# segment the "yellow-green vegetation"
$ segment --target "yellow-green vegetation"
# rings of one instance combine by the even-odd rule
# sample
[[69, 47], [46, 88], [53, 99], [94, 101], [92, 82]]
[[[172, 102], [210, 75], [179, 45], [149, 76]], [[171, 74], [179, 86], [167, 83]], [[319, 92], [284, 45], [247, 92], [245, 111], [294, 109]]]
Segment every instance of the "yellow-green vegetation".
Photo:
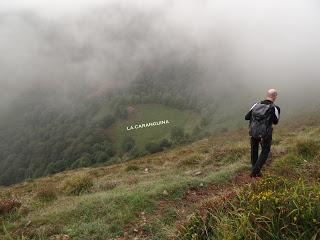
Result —
[[268, 177], [246, 187], [233, 199], [226, 202], [225, 204], [208, 209], [206, 215], [197, 214], [193, 215], [189, 224], [182, 230], [178, 239], [224, 239], [222, 240], [234, 239], [318, 239], [320, 235], [320, 189], [319, 184], [310, 184], [303, 180], [293, 181], [280, 177]]
[[319, 128], [315, 126], [302, 129], [280, 131], [275, 137], [278, 143], [273, 146], [270, 163], [264, 170], [265, 180], [248, 184], [251, 180], [247, 176], [250, 170], [249, 151], [249, 142], [246, 131], [238, 131], [219, 135], [190, 144], [114, 165], [92, 168], [87, 168], [65, 172], [0, 189], [2, 203], [14, 203], [11, 208], [0, 216], [0, 239], [64, 239], [59, 237], [66, 235], [71, 239], [135, 239], [169, 239], [173, 238], [184, 239], [300, 239], [311, 239], [319, 230], [319, 173]]
[[79, 174], [68, 178], [65, 182], [63, 182], [62, 188], [67, 194], [76, 195], [80, 195], [80, 194], [88, 192], [93, 185], [92, 179], [89, 175], [85, 174]]
[[[114, 124], [111, 130], [112, 134], [113, 133], [117, 148], [119, 149], [124, 139], [128, 136], [132, 137], [135, 141], [137, 147], [141, 150], [143, 150], [146, 144], [152, 142], [157, 142], [163, 138], [170, 139], [170, 132], [173, 127], [179, 126], [184, 128], [186, 132], [191, 133], [194, 128], [200, 123], [200, 115], [192, 111], [182, 110], [177, 109], [157, 104], [141, 104], [139, 105], [135, 105], [133, 113], [125, 120], [120, 120]], [[147, 123], [160, 121], [161, 120], [169, 120], [170, 123], [153, 127], [143, 128], [135, 130], [127, 131], [126, 127], [131, 125]]]

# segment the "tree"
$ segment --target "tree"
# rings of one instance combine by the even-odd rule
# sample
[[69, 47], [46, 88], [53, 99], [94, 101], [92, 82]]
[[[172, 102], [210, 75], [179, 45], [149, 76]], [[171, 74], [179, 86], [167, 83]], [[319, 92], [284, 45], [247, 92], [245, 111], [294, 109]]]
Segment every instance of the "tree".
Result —
[[90, 160], [90, 155], [88, 153], [84, 153], [86, 154], [83, 154], [80, 158], [76, 160], [76, 162], [72, 164], [72, 167], [75, 168], [87, 167], [91, 165], [92, 163], [91, 158]]
[[173, 127], [171, 130], [171, 140], [175, 143], [180, 144], [184, 142], [185, 138], [185, 136], [184, 129], [180, 127]]
[[100, 152], [102, 151], [95, 153], [95, 159], [97, 163], [102, 163], [107, 161], [110, 157], [106, 152]]
[[128, 117], [128, 113], [127, 109], [125, 105], [119, 105], [116, 107], [115, 114], [116, 116], [122, 119], [126, 119]]
[[135, 158], [136, 158], [142, 155], [142, 154], [137, 147], [134, 147], [129, 153], [130, 157]]
[[46, 169], [47, 174], [52, 174], [60, 172], [66, 169], [66, 161], [62, 160], [57, 160], [59, 161], [51, 162], [47, 167], [47, 171]]
[[135, 144], [135, 140], [131, 137], [127, 136], [129, 137], [126, 137], [123, 141], [122, 145], [122, 149], [124, 152], [128, 152], [132, 149], [134, 148]]
[[172, 144], [171, 143], [168, 139], [165, 138], [161, 140], [159, 144], [159, 146], [160, 146], [162, 150], [168, 148], [170, 148]]
[[163, 150], [160, 146], [159, 144], [152, 142], [147, 144], [146, 144], [145, 148], [148, 152], [152, 154], [158, 152], [162, 151]]
[[115, 121], [115, 118], [111, 115], [109, 114], [105, 116], [100, 120], [100, 122], [99, 126], [103, 128], [107, 128], [111, 126]]

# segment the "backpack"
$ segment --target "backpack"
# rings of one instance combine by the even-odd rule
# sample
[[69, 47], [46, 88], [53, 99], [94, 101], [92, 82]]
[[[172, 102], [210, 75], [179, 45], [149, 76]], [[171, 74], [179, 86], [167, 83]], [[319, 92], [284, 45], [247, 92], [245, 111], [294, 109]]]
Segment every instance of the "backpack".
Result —
[[273, 105], [275, 104], [264, 104], [258, 103], [253, 107], [252, 111], [252, 115], [250, 124], [249, 131], [250, 136], [256, 139], [264, 138], [270, 135], [272, 130], [272, 126], [270, 126], [270, 119], [272, 115], [270, 109], [275, 106]]

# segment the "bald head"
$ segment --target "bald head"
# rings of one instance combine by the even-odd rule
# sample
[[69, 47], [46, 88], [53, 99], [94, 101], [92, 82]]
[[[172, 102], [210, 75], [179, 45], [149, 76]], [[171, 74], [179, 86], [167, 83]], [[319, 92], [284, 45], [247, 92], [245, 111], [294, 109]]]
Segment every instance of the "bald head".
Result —
[[269, 89], [267, 93], [267, 99], [273, 102], [275, 102], [276, 99], [278, 94], [276, 89]]

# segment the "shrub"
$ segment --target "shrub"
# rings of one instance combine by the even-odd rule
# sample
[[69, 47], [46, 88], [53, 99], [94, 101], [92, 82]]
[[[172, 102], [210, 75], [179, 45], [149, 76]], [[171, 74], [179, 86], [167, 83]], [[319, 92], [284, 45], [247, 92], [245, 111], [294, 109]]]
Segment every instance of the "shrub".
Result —
[[13, 212], [20, 208], [22, 204], [21, 203], [21, 202], [16, 199], [12, 198], [10, 199], [6, 199], [0, 200], [0, 216], [4, 216]]
[[135, 147], [129, 151], [128, 154], [129, 158], [132, 159], [137, 158], [143, 156], [143, 151], [140, 151], [139, 148]]
[[163, 150], [159, 144], [151, 142], [151, 143], [146, 144], [145, 148], [146, 150], [147, 151], [152, 154], [155, 153], [159, 152]]
[[318, 142], [315, 141], [310, 139], [304, 139], [306, 140], [301, 140], [297, 142], [296, 146], [295, 146], [297, 154], [302, 157], [306, 159], [311, 159], [315, 157], [319, 152], [319, 146]]
[[290, 181], [283, 178], [266, 178], [246, 188], [233, 200], [229, 201], [219, 208], [215, 206], [204, 216], [200, 214], [195, 214], [191, 219], [188, 225], [180, 230], [178, 239], [202, 240], [207, 239], [260, 239], [264, 240], [275, 239], [318, 239], [320, 226], [320, 189], [319, 185], [308, 185], [302, 180], [294, 181]]
[[172, 144], [168, 139], [165, 138], [161, 140], [159, 144], [160, 148], [163, 149], [170, 148]]
[[319, 165], [320, 159], [320, 155], [318, 155], [315, 159], [315, 161], [311, 162], [306, 164], [302, 170], [302, 174], [307, 177], [307, 178], [311, 180], [315, 180], [320, 182], [320, 170]]
[[126, 167], [126, 171], [135, 171], [139, 170], [139, 167], [136, 165], [129, 165]]
[[85, 193], [89, 191], [93, 185], [93, 181], [92, 180], [88, 175], [84, 174], [80, 174], [78, 175], [73, 177], [65, 181], [62, 187], [67, 194], [75, 195], [79, 195], [83, 193]]
[[300, 157], [293, 153], [290, 153], [279, 159], [274, 163], [275, 170], [278, 174], [282, 176], [286, 176], [297, 175], [299, 169], [298, 167], [304, 163], [304, 160]]
[[242, 156], [249, 152], [247, 148], [245, 147], [240, 146], [236, 146], [236, 147], [231, 148], [228, 153], [223, 160], [223, 162], [228, 163], [232, 163], [237, 161], [241, 159]]
[[185, 139], [185, 133], [183, 128], [179, 127], [173, 127], [171, 130], [171, 138], [172, 142], [177, 143], [175, 144], [180, 144], [184, 143]]
[[118, 185], [119, 184], [115, 181], [109, 181], [101, 183], [100, 183], [98, 187], [100, 187], [98, 188], [104, 191], [108, 191], [113, 189], [117, 187]]
[[178, 165], [181, 166], [189, 166], [196, 165], [200, 163], [201, 157], [198, 155], [194, 155], [186, 159], [180, 161]]
[[166, 139], [162, 139], [159, 143], [151, 142], [146, 144], [145, 146], [145, 150], [150, 153], [152, 154], [155, 153], [163, 151], [163, 150], [171, 147], [172, 145], [172, 144], [169, 140], [165, 138]]
[[35, 197], [39, 200], [43, 202], [50, 202], [56, 199], [57, 197], [57, 189], [53, 187], [49, 186], [48, 187], [39, 189], [36, 193]]
[[248, 148], [241, 146], [235, 146], [233, 147], [220, 149], [219, 151], [215, 152], [212, 153], [211, 157], [212, 159], [216, 159], [216, 161], [223, 164], [228, 163], [232, 163], [237, 161], [241, 159], [245, 154], [249, 152]]

